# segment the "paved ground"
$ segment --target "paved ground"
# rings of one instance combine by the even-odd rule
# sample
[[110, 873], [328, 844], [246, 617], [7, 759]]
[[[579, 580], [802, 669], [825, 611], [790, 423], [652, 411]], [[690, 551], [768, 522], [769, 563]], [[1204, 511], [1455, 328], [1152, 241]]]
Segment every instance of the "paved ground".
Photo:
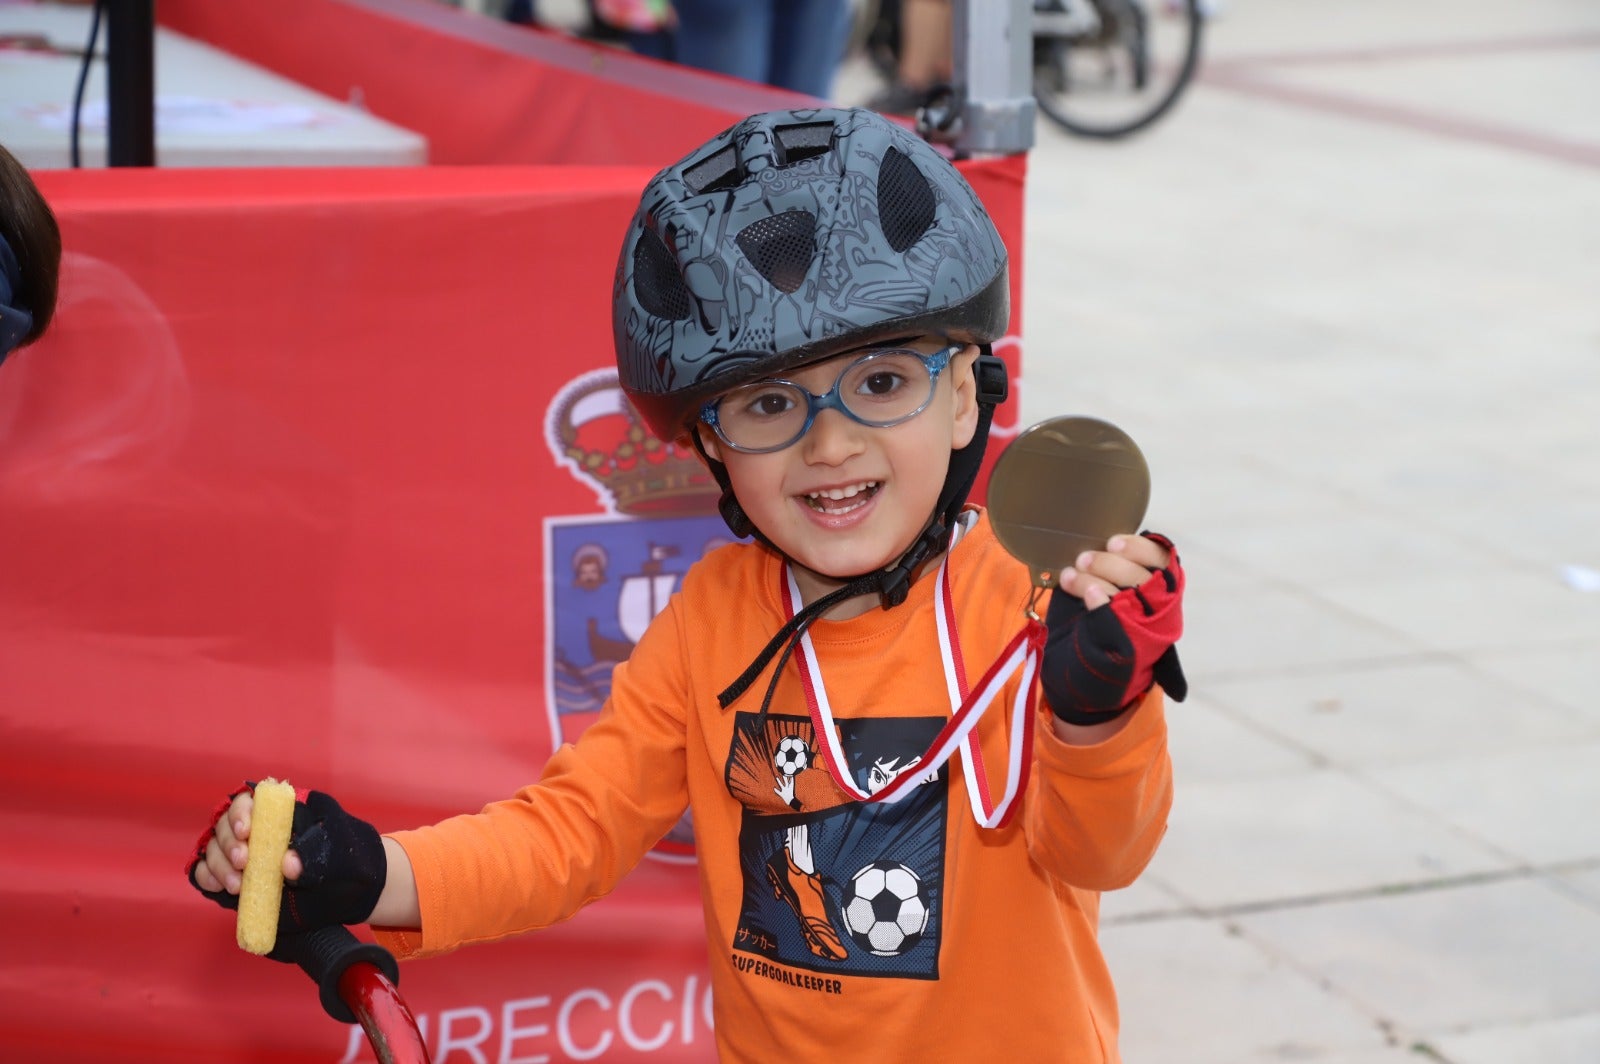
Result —
[[1141, 441], [1155, 475], [1151, 523], [1177, 538], [1192, 576], [1185, 658], [1195, 694], [1172, 713], [1179, 796], [1168, 839], [1141, 883], [1108, 899], [1104, 940], [1122, 989], [1128, 1064], [1407, 1064], [1594, 1064], [1600, 1060], [1600, 595], [1569, 587], [1563, 567], [1600, 568], [1600, 6], [1589, 0], [1346, 0], [1340, 3], [1229, 0], [1210, 41], [1208, 75], [1170, 120], [1142, 139], [1106, 147], [1041, 128], [1030, 179], [1027, 256], [1025, 420], [1074, 411], [1110, 417]]

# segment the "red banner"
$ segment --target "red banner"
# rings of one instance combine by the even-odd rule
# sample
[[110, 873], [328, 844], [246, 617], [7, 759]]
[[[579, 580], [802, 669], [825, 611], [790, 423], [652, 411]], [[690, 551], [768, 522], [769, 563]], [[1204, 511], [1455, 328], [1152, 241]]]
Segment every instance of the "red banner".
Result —
[[[371, 1058], [360, 1039], [325, 1017], [302, 974], [239, 952], [226, 914], [196, 896], [179, 872], [213, 802], [243, 779], [270, 774], [328, 791], [385, 830], [425, 823], [505, 795], [530, 780], [556, 744], [583, 730], [650, 600], [722, 530], [690, 465], [647, 465], [619, 449], [631, 427], [612, 382], [609, 301], [618, 244], [640, 188], [666, 155], [649, 166], [475, 166], [386, 171], [79, 171], [36, 175], [61, 220], [67, 250], [57, 325], [42, 343], [14, 354], [0, 370], [0, 894], [5, 946], [0, 972], [0, 1058], [31, 1061], [338, 1061]], [[403, 968], [402, 991], [426, 1024], [435, 1063], [595, 1059], [705, 1060], [712, 1056], [698, 884], [673, 837], [612, 896], [552, 931]], [[1014, 250], [1020, 248], [1024, 159], [963, 163]], [[242, 18], [257, 6], [163, 2], [162, 14], [209, 7]]]

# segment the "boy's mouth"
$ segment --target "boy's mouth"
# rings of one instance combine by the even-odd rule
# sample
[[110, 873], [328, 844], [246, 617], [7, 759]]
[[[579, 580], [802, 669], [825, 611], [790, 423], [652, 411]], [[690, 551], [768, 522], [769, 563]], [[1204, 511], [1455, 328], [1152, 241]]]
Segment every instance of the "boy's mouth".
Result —
[[881, 486], [877, 481], [865, 481], [852, 485], [807, 493], [802, 496], [805, 503], [816, 512], [837, 515], [847, 513], [863, 505], [875, 495]]

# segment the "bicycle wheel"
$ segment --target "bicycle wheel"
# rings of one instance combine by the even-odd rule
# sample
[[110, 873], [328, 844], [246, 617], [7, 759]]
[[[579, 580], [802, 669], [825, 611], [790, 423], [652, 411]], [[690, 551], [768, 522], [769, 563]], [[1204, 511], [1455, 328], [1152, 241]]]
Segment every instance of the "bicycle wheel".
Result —
[[1147, 128], [1171, 109], [1190, 82], [1199, 64], [1204, 17], [1198, 0], [1037, 0], [1034, 6], [1033, 54], [1034, 92], [1041, 113], [1073, 135], [1113, 140]]

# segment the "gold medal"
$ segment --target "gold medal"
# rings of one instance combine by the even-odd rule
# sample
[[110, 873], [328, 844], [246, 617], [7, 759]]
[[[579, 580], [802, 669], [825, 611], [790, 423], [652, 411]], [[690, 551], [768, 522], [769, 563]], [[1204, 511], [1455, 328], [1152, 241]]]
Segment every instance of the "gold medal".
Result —
[[1028, 566], [1033, 584], [1041, 593], [1057, 586], [1060, 570], [1069, 566], [1086, 550], [1104, 550], [1110, 536], [1138, 531], [1149, 503], [1150, 477], [1144, 457], [1131, 437], [1111, 423], [1090, 417], [1066, 416], [1042, 421], [1019, 434], [999, 456], [988, 485], [987, 506], [991, 524], [1004, 549]]

